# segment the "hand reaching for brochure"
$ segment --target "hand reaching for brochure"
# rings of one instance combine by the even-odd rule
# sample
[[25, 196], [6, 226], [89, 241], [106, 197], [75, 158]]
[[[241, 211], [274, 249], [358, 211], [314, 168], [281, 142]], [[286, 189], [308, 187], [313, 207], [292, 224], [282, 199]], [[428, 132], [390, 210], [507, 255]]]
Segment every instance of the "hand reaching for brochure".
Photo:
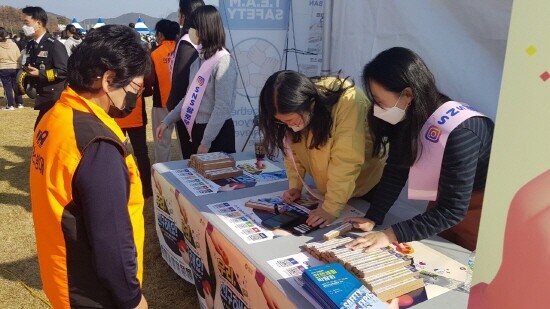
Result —
[[320, 226], [318, 227], [323, 228], [332, 223], [336, 218], [337, 217], [333, 216], [324, 210], [323, 210], [321, 206], [318, 207], [318, 208], [310, 212], [307, 221], [306, 219], [306, 224], [313, 227]]
[[344, 219], [343, 223], [352, 223], [353, 227], [353, 228], [360, 229], [363, 231], [367, 232], [372, 230], [375, 226], [375, 222], [369, 219], [362, 217], [349, 217]]
[[284, 202], [289, 203], [293, 202], [300, 198], [301, 196], [301, 190], [296, 188], [292, 188], [284, 192], [282, 198]]
[[360, 237], [346, 244], [346, 247], [355, 250], [362, 249], [366, 252], [369, 252], [378, 248], [382, 248], [388, 246], [392, 243], [397, 241], [395, 234], [392, 228], [389, 228], [379, 232], [373, 232], [366, 235]]
[[167, 126], [166, 124], [161, 122], [159, 126], [157, 127], [156, 132], [156, 137], [158, 141], [162, 141], [162, 137], [165, 130], [166, 130]]
[[205, 145], [200, 144], [197, 150], [197, 154], [199, 154], [208, 153], [209, 151], [209, 147], [203, 146]]

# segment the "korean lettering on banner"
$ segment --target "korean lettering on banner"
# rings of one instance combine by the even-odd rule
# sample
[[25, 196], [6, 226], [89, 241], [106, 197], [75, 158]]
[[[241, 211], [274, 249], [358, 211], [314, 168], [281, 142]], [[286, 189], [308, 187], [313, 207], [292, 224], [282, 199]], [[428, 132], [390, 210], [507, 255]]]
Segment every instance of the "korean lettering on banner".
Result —
[[189, 282], [193, 279], [188, 263], [189, 262], [182, 258], [182, 250], [181, 248], [185, 242], [183, 234], [172, 219], [159, 208], [157, 206], [155, 210], [157, 219], [157, 228], [160, 240], [162, 257], [177, 274]]
[[180, 247], [181, 256], [184, 262], [188, 264], [192, 271], [194, 284], [196, 289], [199, 303], [202, 308], [212, 308], [214, 301], [214, 295], [216, 291], [216, 279], [213, 268], [212, 260], [206, 248], [205, 231], [204, 221], [200, 213], [184, 197], [180, 192], [170, 187], [170, 191], [174, 191], [175, 201], [171, 206], [171, 213], [178, 226], [181, 225], [182, 232], [184, 241]]
[[162, 257], [167, 263], [180, 277], [189, 282], [193, 282], [193, 278], [191, 270], [189, 266], [189, 258], [185, 259], [187, 246], [183, 231], [179, 228], [177, 223], [171, 214], [173, 214], [172, 205], [178, 205], [173, 194], [168, 194], [164, 196], [163, 192], [171, 192], [168, 183], [153, 171], [153, 175], [155, 186], [153, 187], [154, 193], [154, 206], [156, 221], [156, 228], [161, 248], [161, 253]]

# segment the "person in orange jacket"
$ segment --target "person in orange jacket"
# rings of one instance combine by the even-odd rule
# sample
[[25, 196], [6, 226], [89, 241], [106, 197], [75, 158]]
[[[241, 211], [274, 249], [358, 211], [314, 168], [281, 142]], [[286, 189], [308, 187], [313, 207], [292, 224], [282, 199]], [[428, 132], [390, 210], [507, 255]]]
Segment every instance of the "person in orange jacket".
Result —
[[167, 108], [167, 103], [170, 93], [172, 85], [170, 70], [170, 60], [176, 46], [176, 40], [179, 30], [179, 25], [175, 22], [165, 19], [161, 19], [155, 26], [155, 36], [158, 46], [151, 53], [151, 58], [153, 65], [152, 75], [154, 76], [153, 91], [153, 103], [152, 114], [155, 162], [166, 162], [170, 160], [170, 153], [172, 140], [171, 138], [174, 127], [172, 123], [163, 133], [162, 139], [158, 139], [154, 131], [169, 112]]
[[61, 97], [39, 122], [33, 136], [33, 148], [30, 170], [30, 191], [40, 273], [44, 290], [53, 307], [57, 309], [80, 308], [149, 308], [142, 294], [144, 227], [142, 186], [134, 158], [128, 153], [125, 136], [113, 118], [127, 116], [143, 88], [143, 79], [151, 67], [147, 49], [143, 47], [137, 34], [127, 26], [107, 25], [94, 31], [75, 49], [68, 63], [68, 79], [70, 86], [63, 91]]
[[152, 196], [151, 169], [151, 165], [149, 157], [146, 136], [147, 117], [144, 97], [148, 97], [152, 95], [152, 81], [149, 75], [144, 78], [144, 83], [141, 95], [137, 99], [135, 103], [135, 107], [127, 117], [121, 118], [115, 118], [115, 120], [122, 130], [124, 134], [129, 137], [137, 163], [141, 179], [144, 199]]

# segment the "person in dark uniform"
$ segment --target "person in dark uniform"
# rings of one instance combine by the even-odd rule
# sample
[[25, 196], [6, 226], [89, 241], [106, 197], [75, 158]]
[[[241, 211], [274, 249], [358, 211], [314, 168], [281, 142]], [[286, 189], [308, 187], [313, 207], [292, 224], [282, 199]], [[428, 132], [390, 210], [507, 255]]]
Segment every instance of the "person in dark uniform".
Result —
[[[204, 5], [204, 0], [179, 0], [179, 23], [182, 27], [182, 38], [176, 44], [176, 48], [172, 56], [173, 58], [170, 65], [172, 67], [171, 71], [171, 85], [172, 85], [166, 105], [168, 111], [172, 111], [185, 96], [189, 83], [189, 78], [190, 66], [198, 57], [198, 52], [189, 40], [183, 39], [188, 32], [191, 25], [191, 16], [195, 9]], [[182, 120], [176, 121], [176, 130], [182, 154], [186, 153], [183, 157], [185, 160], [190, 154], [187, 145], [187, 141], [182, 140], [188, 134]]]
[[31, 38], [25, 49], [23, 68], [27, 73], [27, 77], [36, 90], [37, 94], [35, 101], [35, 108], [39, 113], [35, 123], [35, 128], [42, 117], [54, 104], [59, 98], [61, 93], [65, 87], [65, 81], [67, 74], [67, 67], [68, 55], [64, 45], [53, 37], [46, 29], [47, 20], [48, 18], [45, 10], [40, 7], [34, 7], [28, 6], [22, 9], [24, 16], [23, 22], [24, 22], [23, 30], [26, 36]]

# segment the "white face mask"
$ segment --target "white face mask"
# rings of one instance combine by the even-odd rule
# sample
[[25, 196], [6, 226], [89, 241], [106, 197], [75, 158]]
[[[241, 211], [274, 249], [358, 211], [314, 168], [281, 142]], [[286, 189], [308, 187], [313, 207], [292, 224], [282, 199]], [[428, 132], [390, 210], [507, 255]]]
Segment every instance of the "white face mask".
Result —
[[191, 42], [196, 45], [199, 45], [199, 38], [197, 32], [197, 30], [193, 28], [190, 28], [188, 34]]
[[305, 115], [307, 116], [301, 116], [303, 117], [303, 121], [302, 124], [294, 126], [287, 126], [290, 128], [295, 132], [298, 132], [302, 130], [308, 125], [309, 125], [310, 119], [310, 115], [309, 113]]
[[34, 27], [26, 25], [23, 25], [22, 29], [24, 33], [27, 37], [31, 37], [35, 32], [35, 31]]
[[373, 112], [374, 116], [391, 124], [394, 125], [400, 122], [404, 119], [406, 114], [406, 110], [400, 109], [397, 105], [402, 95], [402, 93], [401, 93], [398, 99], [393, 107], [386, 110], [375, 104], [374, 105], [374, 110]]

